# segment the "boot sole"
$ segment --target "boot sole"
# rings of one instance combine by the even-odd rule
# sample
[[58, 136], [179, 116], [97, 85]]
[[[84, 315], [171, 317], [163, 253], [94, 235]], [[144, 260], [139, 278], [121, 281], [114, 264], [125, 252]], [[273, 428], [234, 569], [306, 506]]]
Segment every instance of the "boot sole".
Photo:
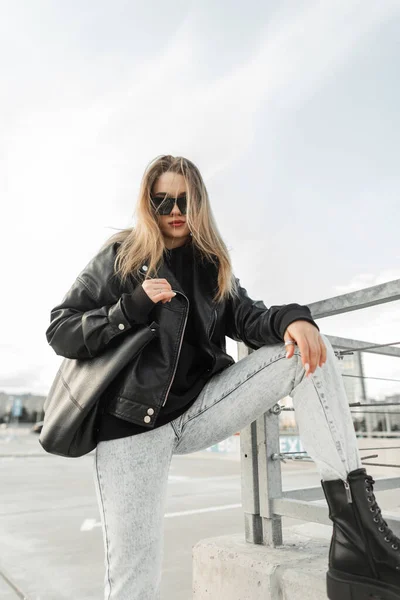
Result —
[[327, 593], [329, 600], [400, 600], [400, 589], [384, 582], [377, 582], [361, 576], [353, 575], [338, 571], [327, 571], [326, 582], [327, 580]]

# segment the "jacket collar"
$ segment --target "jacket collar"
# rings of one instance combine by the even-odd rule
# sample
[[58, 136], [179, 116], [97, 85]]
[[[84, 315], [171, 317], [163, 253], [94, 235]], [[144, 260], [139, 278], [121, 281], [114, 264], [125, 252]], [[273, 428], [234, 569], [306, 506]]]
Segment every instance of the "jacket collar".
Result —
[[[193, 266], [193, 288], [195, 296], [199, 301], [197, 303], [199, 312], [205, 310], [204, 317], [206, 317], [210, 310], [214, 308], [215, 304], [213, 301], [213, 297], [217, 288], [218, 280], [218, 273], [217, 266], [213, 264], [210, 260], [203, 258], [200, 252], [193, 246], [194, 257]], [[171, 285], [172, 289], [180, 292], [185, 293], [176, 277], [170, 269], [166, 260], [159, 266], [157, 278], [165, 278]], [[142, 280], [143, 280], [149, 266], [145, 263], [138, 269]]]

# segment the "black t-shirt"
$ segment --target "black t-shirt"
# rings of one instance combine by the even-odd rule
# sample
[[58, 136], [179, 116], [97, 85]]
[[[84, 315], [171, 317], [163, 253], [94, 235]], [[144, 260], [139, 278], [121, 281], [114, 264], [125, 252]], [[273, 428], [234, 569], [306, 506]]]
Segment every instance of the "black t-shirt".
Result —
[[[194, 251], [191, 241], [185, 245], [164, 251], [164, 258], [189, 300], [189, 311], [177, 366], [172, 385], [169, 392], [165, 406], [161, 408], [153, 428], [161, 426], [181, 416], [194, 402], [210, 376], [206, 371], [210, 366], [210, 356], [202, 351], [199, 345], [199, 338], [202, 332], [197, 330], [196, 323], [198, 322], [193, 294], [193, 269]], [[100, 417], [97, 441], [109, 440], [133, 435], [149, 431], [148, 427], [135, 424], [111, 414], [107, 413], [107, 408], [105, 404], [105, 412]]]

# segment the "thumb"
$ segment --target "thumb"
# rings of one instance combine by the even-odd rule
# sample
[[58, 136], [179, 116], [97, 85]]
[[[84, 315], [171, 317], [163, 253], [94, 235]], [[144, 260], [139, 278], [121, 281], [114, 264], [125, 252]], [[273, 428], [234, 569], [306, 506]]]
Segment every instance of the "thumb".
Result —
[[[295, 345], [293, 344], [289, 344], [285, 346], [287, 352], [286, 357], [288, 359], [292, 357], [294, 353]], [[295, 342], [295, 341], [291, 336], [289, 333], [285, 333], [284, 336], [284, 342], [291, 341]]]

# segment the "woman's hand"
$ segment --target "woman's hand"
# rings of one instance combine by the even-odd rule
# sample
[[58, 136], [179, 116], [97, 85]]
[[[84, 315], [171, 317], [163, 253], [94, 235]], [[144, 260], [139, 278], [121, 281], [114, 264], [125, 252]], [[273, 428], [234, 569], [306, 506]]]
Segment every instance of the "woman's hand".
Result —
[[171, 285], [169, 283], [166, 278], [150, 278], [143, 281], [142, 286], [144, 290], [154, 303], [161, 301], [164, 303], [166, 302], [170, 302], [172, 298], [177, 294], [172, 291]]
[[[296, 320], [287, 327], [284, 336], [284, 341], [295, 341], [299, 348], [303, 365], [306, 370], [307, 377], [315, 371], [318, 366], [322, 367], [327, 358], [327, 354], [326, 347], [318, 329], [314, 325], [308, 321], [302, 320]], [[287, 346], [287, 358], [291, 358], [294, 354], [295, 345], [291, 344]]]

